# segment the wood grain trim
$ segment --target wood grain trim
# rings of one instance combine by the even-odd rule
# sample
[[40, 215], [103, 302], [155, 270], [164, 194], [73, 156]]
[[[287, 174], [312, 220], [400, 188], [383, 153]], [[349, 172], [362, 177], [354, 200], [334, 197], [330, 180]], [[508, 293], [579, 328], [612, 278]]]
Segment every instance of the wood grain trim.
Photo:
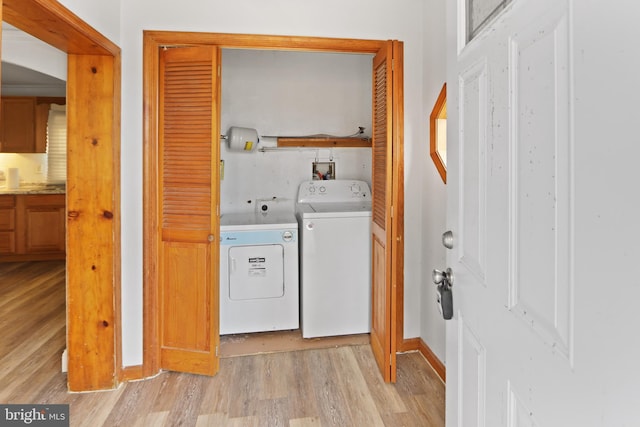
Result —
[[3, 0], [2, 15], [4, 21], [24, 31], [69, 54], [118, 55], [120, 51], [119, 47], [101, 34], [57, 1], [43, 0]]
[[418, 337], [419, 338], [404, 339], [398, 351], [404, 353], [414, 351], [419, 351], [425, 358], [443, 382], [446, 383], [446, 368], [445, 366], [430, 348], [422, 339]]
[[[121, 300], [121, 282], [122, 274], [121, 270], [122, 258], [121, 223], [121, 134], [121, 88], [122, 74], [121, 53], [113, 54], [113, 85], [112, 102], [111, 143], [112, 164], [110, 170], [112, 204], [115, 213], [112, 222], [113, 244], [112, 242], [113, 260], [112, 266], [113, 272], [113, 279], [112, 283], [114, 298], [113, 304], [114, 314], [116, 320], [115, 331], [115, 367], [122, 367], [122, 323]], [[118, 375], [120, 370], [116, 371], [116, 385], [121, 380]]]
[[143, 365], [136, 365], [132, 366], [121, 368], [119, 375], [120, 380], [124, 382], [128, 381], [139, 380], [145, 378]]
[[216, 45], [222, 48], [237, 48], [275, 50], [289, 50], [358, 53], [367, 53], [374, 54], [384, 47], [386, 41], [353, 39], [294, 36], [259, 35], [218, 33], [183, 32], [161, 31], [144, 31], [144, 37], [158, 45], [192, 45], [199, 44]]
[[[207, 33], [156, 31], [143, 31], [143, 58], [144, 66], [143, 89], [143, 110], [144, 202], [144, 280], [143, 289], [144, 297], [144, 376], [155, 375], [159, 370], [159, 327], [155, 315], [158, 305], [156, 282], [158, 275], [156, 262], [158, 251], [158, 240], [156, 234], [158, 225], [155, 180], [157, 176], [158, 153], [155, 143], [158, 139], [158, 72], [159, 68], [158, 49], [163, 46], [182, 46], [205, 44], [228, 48], [267, 49], [375, 54], [380, 50], [388, 48], [388, 41], [329, 38]], [[402, 331], [403, 317], [403, 280], [396, 281], [393, 289], [395, 293], [394, 310], [395, 317], [393, 347], [397, 348], [398, 342], [403, 336], [396, 331]], [[397, 187], [399, 200], [404, 208], [403, 187]], [[398, 277], [403, 276], [404, 266], [396, 266]], [[404, 159], [399, 157], [396, 164], [403, 165]], [[398, 232], [404, 233], [404, 226], [396, 228]], [[399, 247], [403, 247], [404, 236], [401, 236], [401, 242]], [[402, 88], [402, 77], [398, 82]], [[403, 255], [397, 260], [403, 262]], [[399, 109], [399, 114], [403, 114], [403, 110]]]
[[393, 41], [393, 57], [394, 65], [392, 86], [393, 90], [393, 121], [392, 121], [394, 140], [393, 146], [394, 150], [393, 154], [392, 199], [394, 213], [391, 222], [393, 240], [391, 244], [392, 256], [392, 275], [393, 285], [392, 326], [395, 330], [395, 339], [398, 344], [403, 340], [404, 334], [404, 204], [404, 87], [403, 78], [404, 74], [403, 67], [404, 62], [403, 49], [403, 42]]
[[75, 391], [87, 391], [116, 387], [120, 358], [120, 240], [120, 91], [121, 69], [120, 48], [59, 3], [51, 0], [3, 0], [2, 5], [3, 20], [55, 47], [69, 54], [67, 87], [68, 99], [69, 139], [76, 148], [68, 150], [70, 165], [78, 165], [76, 171], [70, 170], [67, 177], [67, 204], [71, 206], [67, 219], [67, 230], [73, 227], [77, 228], [75, 238], [67, 238], [67, 324], [69, 347], [68, 389]]
[[[119, 266], [121, 261], [119, 224], [120, 208], [118, 204], [120, 161], [119, 146], [119, 112], [119, 60], [113, 56], [68, 54], [68, 76], [69, 80], [67, 116], [68, 130], [68, 150], [75, 160], [68, 163], [67, 178], [72, 185], [67, 185], [67, 304], [68, 318], [73, 319], [67, 326], [67, 342], [69, 353], [68, 385], [71, 391], [111, 389], [117, 385], [118, 333], [119, 316], [117, 300], [120, 286]], [[93, 236], [92, 244], [87, 244], [87, 236]]]
[[277, 140], [277, 147], [320, 147], [324, 148], [328, 147], [343, 148], [352, 147], [371, 148], [371, 139], [367, 138], [313, 138], [291, 137], [279, 137]]
[[143, 240], [145, 244], [143, 255], [144, 274], [143, 279], [143, 375], [147, 377], [157, 374], [160, 368], [160, 351], [159, 328], [157, 312], [159, 308], [158, 275], [159, 275], [157, 262], [159, 251], [158, 233], [159, 221], [159, 210], [157, 185], [159, 158], [159, 150], [157, 144], [159, 137], [159, 125], [158, 121], [159, 103], [159, 43], [145, 33], [143, 40], [143, 67], [144, 71], [143, 86], [143, 189], [143, 210], [144, 214], [143, 229]]

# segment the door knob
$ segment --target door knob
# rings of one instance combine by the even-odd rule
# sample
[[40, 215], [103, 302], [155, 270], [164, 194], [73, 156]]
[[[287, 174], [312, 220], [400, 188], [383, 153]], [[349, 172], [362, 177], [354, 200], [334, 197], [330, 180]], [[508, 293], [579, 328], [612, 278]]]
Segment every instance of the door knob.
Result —
[[447, 268], [444, 272], [436, 269], [434, 269], [432, 273], [432, 277], [434, 284], [439, 285], [441, 284], [448, 285], [450, 288], [453, 284], [453, 273], [451, 268]]
[[449, 249], [453, 249], [454, 240], [453, 233], [451, 230], [449, 230], [442, 234], [442, 243], [445, 248]]

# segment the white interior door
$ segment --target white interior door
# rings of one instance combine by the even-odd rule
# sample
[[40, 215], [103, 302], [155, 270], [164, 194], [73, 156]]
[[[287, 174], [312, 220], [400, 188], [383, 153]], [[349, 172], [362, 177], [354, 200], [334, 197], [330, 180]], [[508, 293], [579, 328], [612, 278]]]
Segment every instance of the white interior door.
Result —
[[637, 165], [638, 81], [638, 6], [633, 2], [589, 2], [565, 0], [515, 0], [469, 43], [465, 43], [465, 1], [448, 1], [448, 199], [447, 222], [454, 235], [454, 246], [446, 259], [454, 274], [453, 294], [454, 318], [447, 323], [447, 426], [638, 426], [640, 344], [637, 337], [640, 267], [640, 205], [636, 188], [640, 178]]

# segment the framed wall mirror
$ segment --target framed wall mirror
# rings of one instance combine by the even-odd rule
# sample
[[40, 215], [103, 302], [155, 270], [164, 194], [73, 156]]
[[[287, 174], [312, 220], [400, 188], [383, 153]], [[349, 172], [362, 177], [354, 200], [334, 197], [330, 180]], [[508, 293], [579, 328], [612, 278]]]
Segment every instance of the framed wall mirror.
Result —
[[430, 155], [444, 183], [446, 184], [446, 121], [447, 117], [446, 98], [446, 84], [445, 82], [436, 101], [430, 116]]

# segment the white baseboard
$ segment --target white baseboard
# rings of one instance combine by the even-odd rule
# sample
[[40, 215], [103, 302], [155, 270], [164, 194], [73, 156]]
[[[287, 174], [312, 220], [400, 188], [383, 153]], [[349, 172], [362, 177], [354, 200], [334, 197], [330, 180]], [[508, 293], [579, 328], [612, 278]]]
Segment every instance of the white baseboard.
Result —
[[63, 372], [67, 372], [68, 368], [68, 358], [67, 349], [65, 348], [62, 353], [61, 360], [61, 371]]

